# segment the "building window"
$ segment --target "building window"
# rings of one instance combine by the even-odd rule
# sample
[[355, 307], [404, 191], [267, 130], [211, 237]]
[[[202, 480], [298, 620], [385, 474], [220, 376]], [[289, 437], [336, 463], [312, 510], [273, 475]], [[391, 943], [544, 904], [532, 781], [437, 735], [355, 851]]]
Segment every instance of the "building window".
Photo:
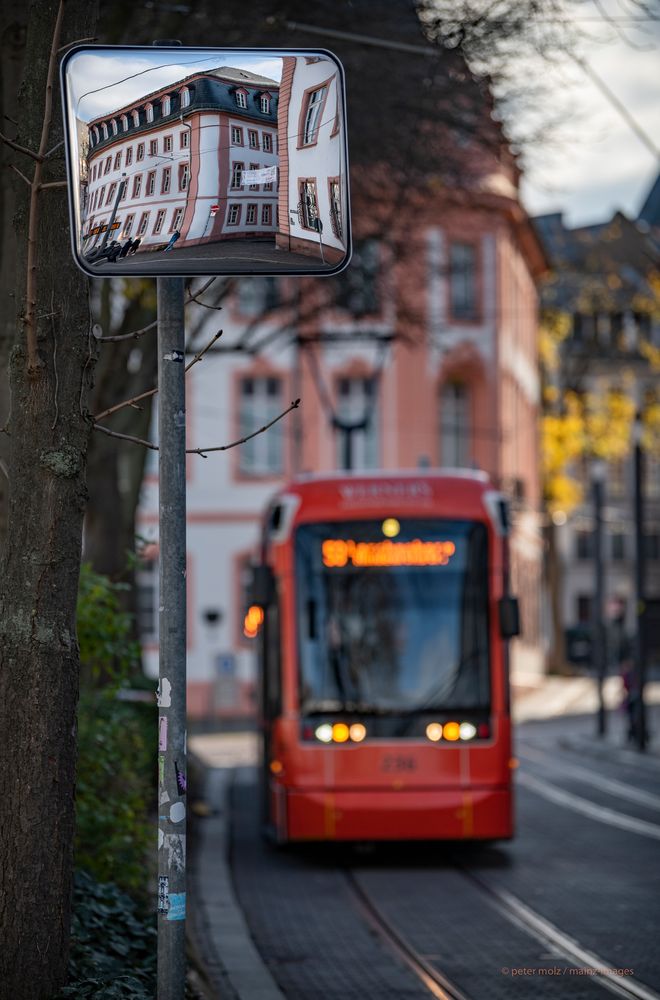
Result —
[[106, 175], [110, 172], [112, 164], [112, 158], [113, 157], [109, 156], [106, 158], [104, 172], [105, 176]]
[[152, 123], [154, 119], [153, 109], [153, 105], [150, 103], [148, 103], [145, 108], [146, 116], [146, 120], [148, 123]]
[[268, 153], [272, 152], [272, 137], [270, 133], [263, 132], [262, 141], [263, 151]]
[[111, 127], [113, 136], [118, 134], [118, 125], [116, 120], [112, 118], [111, 123]]
[[[249, 190], [260, 190], [260, 184], [249, 184]], [[251, 170], [259, 170], [259, 163], [250, 163], [249, 168]]]
[[151, 196], [155, 193], [156, 177], [156, 171], [152, 171], [148, 173], [147, 178], [146, 189], [145, 193], [147, 196]]
[[158, 609], [159, 605], [159, 575], [157, 559], [149, 562], [141, 562], [136, 572], [137, 624], [140, 641], [146, 645], [157, 644], [159, 637], [158, 627], [159, 623]]
[[577, 529], [575, 533], [575, 544], [576, 558], [579, 560], [589, 560], [593, 559], [594, 554], [593, 537], [593, 533], [586, 529]]
[[190, 173], [189, 164], [186, 163], [179, 166], [179, 190], [183, 191], [187, 190], [189, 185]]
[[239, 223], [241, 211], [241, 206], [234, 204], [229, 206], [228, 217], [228, 225], [236, 225]]
[[315, 224], [318, 217], [318, 207], [315, 181], [310, 179], [299, 182], [300, 199], [299, 208], [299, 221], [303, 228], [312, 229], [316, 228]]
[[190, 106], [190, 90], [187, 88], [183, 88], [180, 92], [181, 100], [181, 108], [185, 108]]
[[131, 146], [126, 149], [126, 158], [125, 163], [127, 167], [132, 164], [133, 156], [133, 150]]
[[120, 182], [121, 184], [121, 191], [119, 199], [120, 202], [124, 200], [127, 196], [128, 186], [128, 179], [124, 179]]
[[476, 266], [476, 249], [474, 245], [466, 243], [452, 243], [450, 250], [450, 310], [452, 317], [460, 319], [475, 319], [477, 315]]
[[339, 421], [349, 427], [359, 425], [355, 430], [339, 430], [336, 437], [337, 445], [337, 468], [347, 468], [349, 459], [348, 451], [350, 450], [350, 469], [366, 469], [379, 468], [378, 418], [377, 407], [377, 388], [375, 380], [369, 377], [341, 377], [337, 384], [337, 416]]
[[142, 176], [141, 174], [137, 174], [134, 178], [132, 196], [135, 199], [140, 197], [141, 190]]
[[281, 304], [281, 297], [278, 283], [275, 277], [253, 277], [241, 277], [238, 283], [238, 309], [242, 316], [248, 317], [259, 316], [263, 313], [274, 309]]
[[184, 209], [180, 207], [176, 209], [173, 215], [172, 223], [170, 229], [170, 233], [180, 229], [183, 218], [184, 213]]
[[171, 135], [163, 136], [163, 144], [164, 152], [167, 153], [172, 152], [173, 146], [173, 139]]
[[190, 134], [189, 129], [186, 129], [180, 133], [180, 149], [189, 148], [190, 140]]
[[153, 138], [150, 142], [150, 155], [154, 156], [158, 154], [158, 140]]
[[166, 96], [162, 98], [161, 107], [161, 114], [163, 118], [169, 115], [171, 110], [171, 100], [170, 96]]
[[126, 237], [130, 236], [135, 216], [132, 214], [127, 215], [123, 230], [123, 236]]
[[265, 114], [270, 114], [270, 100], [271, 100], [269, 95], [262, 95], [260, 100], [260, 104], [261, 112]]
[[119, 170], [121, 166], [121, 160], [122, 156], [121, 152], [118, 152], [115, 156], [113, 169], [115, 170]]
[[[271, 421], [282, 412], [283, 404], [282, 400], [283, 390], [281, 378], [270, 377], [245, 377], [240, 380], [239, 419], [239, 437], [245, 437]], [[283, 425], [280, 421], [272, 427], [267, 434], [260, 434], [243, 444], [239, 450], [239, 468], [242, 473], [252, 475], [280, 474], [283, 470]]]
[[157, 212], [157, 214], [153, 229], [153, 234], [155, 235], [160, 234], [162, 229], [166, 213], [166, 209], [162, 209]]
[[350, 266], [336, 283], [335, 303], [338, 307], [347, 311], [357, 318], [378, 313], [380, 309], [380, 248], [377, 240], [370, 239], [356, 242]]
[[231, 141], [233, 145], [243, 145], [243, 132], [242, 128], [235, 126], [231, 126]]
[[623, 561], [626, 555], [625, 534], [622, 532], [614, 532], [611, 537], [611, 543], [612, 561]]
[[239, 189], [242, 184], [242, 173], [245, 165], [241, 162], [233, 162], [232, 168], [231, 189]]
[[254, 149], [259, 149], [259, 145], [258, 132], [255, 130], [248, 129], [248, 140], [249, 148]]
[[144, 159], [145, 151], [145, 143], [139, 143], [137, 147], [136, 161], [140, 161]]
[[470, 398], [467, 386], [461, 382], [450, 382], [443, 385], [440, 395], [440, 465], [452, 468], [464, 468], [470, 465]]
[[137, 232], [137, 237], [142, 237], [145, 233], [147, 229], [150, 212], [144, 212], [141, 217], [139, 225]]
[[140, 123], [139, 115], [139, 111], [135, 109], [132, 113], [133, 126], [138, 127]]
[[98, 195], [99, 193], [98, 204], [100, 207], [103, 203], [104, 194], [106, 189], [105, 185], [102, 185], [99, 190]]
[[103, 138], [106, 139], [108, 138], [108, 127], [106, 122], [102, 123], [102, 128]]
[[171, 167], [167, 167], [163, 170], [162, 179], [161, 190], [161, 194], [165, 194], [169, 193], [171, 185]]
[[95, 164], [92, 169], [92, 181], [93, 183], [96, 179], [97, 168]]
[[115, 182], [109, 186], [106, 202], [108, 205], [112, 203], [117, 189], [117, 183]]
[[246, 224], [249, 225], [256, 224], [257, 218], [257, 204], [248, 204], [246, 211]]
[[122, 115], [120, 120], [121, 120], [122, 131], [126, 132], [128, 129], [128, 118], [126, 115]]
[[328, 182], [329, 188], [330, 214], [331, 227], [334, 235], [339, 239], [343, 239], [343, 232], [341, 212], [341, 196], [340, 183], [338, 178], [330, 178]]
[[303, 129], [302, 144], [307, 145], [316, 144], [318, 137], [318, 132], [320, 125], [320, 117], [325, 101], [327, 91], [327, 87], [324, 85], [310, 92], [307, 97]]
[[262, 204], [261, 223], [264, 226], [270, 226], [272, 223], [272, 208], [271, 204]]
[[244, 90], [236, 90], [236, 106], [243, 109], [247, 108], [247, 92]]
[[577, 609], [577, 620], [579, 624], [591, 624], [592, 616], [592, 599], [590, 595], [579, 594], [576, 599]]

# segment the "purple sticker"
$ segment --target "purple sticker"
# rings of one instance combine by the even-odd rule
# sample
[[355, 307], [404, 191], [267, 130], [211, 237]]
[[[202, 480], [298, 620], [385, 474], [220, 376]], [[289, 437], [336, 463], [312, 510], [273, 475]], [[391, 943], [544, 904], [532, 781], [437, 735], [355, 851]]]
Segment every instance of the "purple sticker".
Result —
[[174, 761], [177, 788], [180, 795], [185, 795], [187, 790], [187, 783], [185, 774], [179, 767], [177, 761]]
[[168, 720], [166, 716], [159, 716], [159, 751], [166, 751], [167, 747]]

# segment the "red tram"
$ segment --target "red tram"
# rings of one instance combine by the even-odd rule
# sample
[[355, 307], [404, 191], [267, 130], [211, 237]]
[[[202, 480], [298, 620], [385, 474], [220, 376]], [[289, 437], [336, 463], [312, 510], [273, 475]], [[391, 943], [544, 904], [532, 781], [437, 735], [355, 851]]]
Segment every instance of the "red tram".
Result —
[[512, 837], [511, 727], [505, 640], [518, 632], [518, 602], [507, 593], [507, 504], [479, 472], [423, 472], [308, 477], [294, 481], [275, 497], [265, 517], [261, 565], [255, 567], [253, 586], [259, 632], [265, 815], [267, 829], [278, 842], [319, 840], [504, 839]]

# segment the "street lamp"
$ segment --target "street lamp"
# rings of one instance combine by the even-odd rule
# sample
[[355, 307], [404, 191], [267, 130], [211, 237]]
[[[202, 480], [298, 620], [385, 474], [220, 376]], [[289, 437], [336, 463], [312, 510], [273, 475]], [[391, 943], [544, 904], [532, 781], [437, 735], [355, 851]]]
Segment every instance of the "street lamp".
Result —
[[594, 522], [593, 541], [594, 576], [594, 595], [592, 615], [592, 665], [596, 678], [598, 694], [597, 735], [603, 737], [606, 731], [606, 716], [604, 698], [604, 685], [606, 672], [604, 623], [603, 616], [604, 594], [603, 529], [603, 506], [604, 484], [607, 472], [607, 464], [601, 459], [595, 459], [591, 464], [591, 472]]

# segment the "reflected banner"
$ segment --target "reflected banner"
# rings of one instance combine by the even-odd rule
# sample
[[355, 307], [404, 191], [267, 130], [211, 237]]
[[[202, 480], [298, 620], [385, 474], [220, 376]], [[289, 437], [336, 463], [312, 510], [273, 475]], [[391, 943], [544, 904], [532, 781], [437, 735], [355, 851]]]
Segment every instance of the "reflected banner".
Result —
[[73, 256], [82, 269], [92, 275], [336, 274], [349, 262], [351, 246], [344, 80], [341, 63], [327, 50], [240, 50], [174, 47], [116, 47], [80, 46], [67, 53], [61, 66]]

